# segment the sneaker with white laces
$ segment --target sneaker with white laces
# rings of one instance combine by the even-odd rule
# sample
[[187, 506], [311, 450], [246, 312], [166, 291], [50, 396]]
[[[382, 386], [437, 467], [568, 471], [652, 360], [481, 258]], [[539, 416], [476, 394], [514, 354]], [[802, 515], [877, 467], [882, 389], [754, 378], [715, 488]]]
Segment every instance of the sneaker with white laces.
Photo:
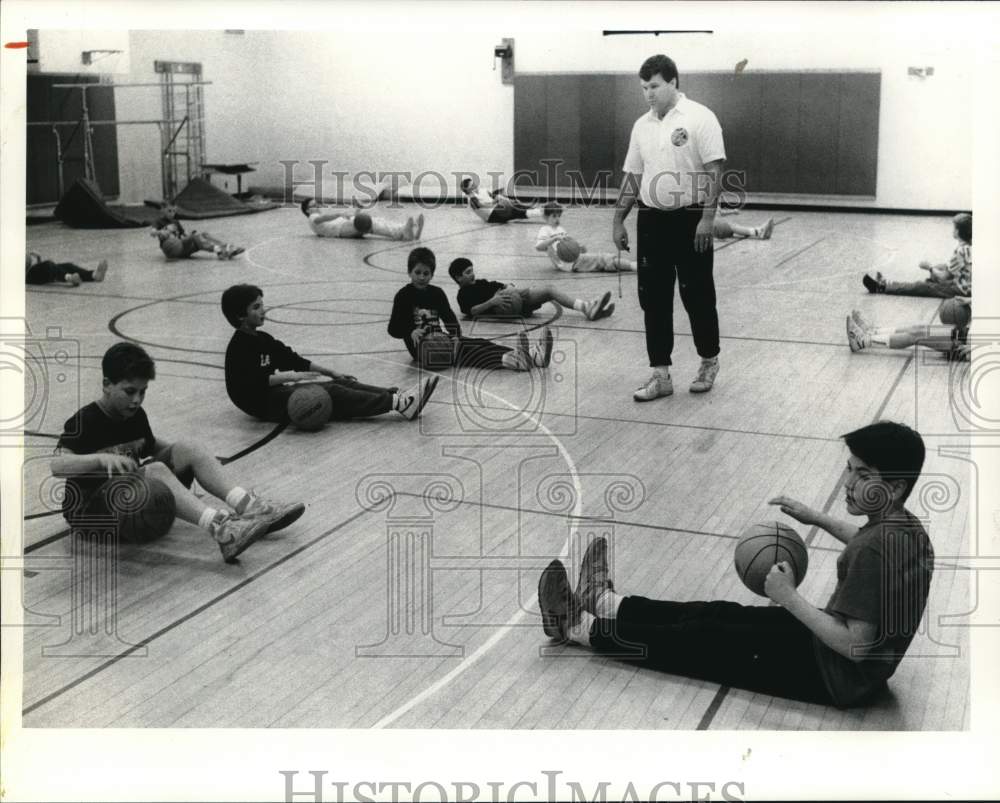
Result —
[[396, 411], [407, 420], [414, 420], [418, 417], [436, 388], [439, 380], [439, 376], [431, 376], [420, 383], [408, 393], [400, 394], [399, 401]]
[[[604, 295], [597, 299], [586, 303], [583, 310], [585, 317], [590, 321], [594, 321], [606, 317], [610, 314], [608, 307], [611, 297], [611, 292], [607, 291]], [[611, 313], [615, 309], [611, 304]]]
[[851, 315], [846, 316], [846, 327], [848, 342], [852, 353], [859, 352], [871, 346], [871, 337], [868, 330], [859, 325]]
[[249, 546], [268, 532], [268, 520], [264, 518], [244, 518], [235, 516], [231, 514], [224, 514], [215, 520], [211, 526], [212, 535], [217, 542], [225, 562], [232, 562]]
[[715, 380], [719, 372], [719, 367], [718, 358], [712, 359], [703, 359], [696, 377], [689, 389], [691, 393], [701, 393], [706, 392], [712, 389]]
[[671, 378], [669, 373], [655, 371], [650, 379], [642, 386], [637, 389], [633, 395], [634, 400], [642, 402], [651, 401], [661, 397], [669, 396], [673, 394], [673, 387]]
[[302, 516], [305, 511], [305, 505], [300, 502], [289, 504], [279, 504], [251, 492], [249, 500], [238, 514], [241, 519], [263, 519], [267, 521], [267, 533], [277, 532], [292, 524]]
[[609, 575], [609, 569], [607, 555], [607, 539], [601, 535], [589, 544], [582, 560], [577, 587], [573, 595], [573, 599], [580, 608], [596, 616], [596, 609], [598, 600], [605, 591], [614, 590], [614, 585]]
[[531, 349], [530, 356], [530, 364], [536, 367], [545, 368], [550, 365], [554, 338], [551, 330], [548, 326], [544, 326], [541, 331], [540, 337], [536, 345]]

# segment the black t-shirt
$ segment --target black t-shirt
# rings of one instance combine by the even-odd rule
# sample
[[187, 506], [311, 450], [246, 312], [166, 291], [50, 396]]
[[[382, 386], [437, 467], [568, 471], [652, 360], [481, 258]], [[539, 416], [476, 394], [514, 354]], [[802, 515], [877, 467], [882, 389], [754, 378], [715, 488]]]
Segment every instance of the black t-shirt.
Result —
[[471, 315], [471, 308], [489, 300], [498, 292], [506, 286], [502, 283], [478, 278], [473, 284], [459, 289], [457, 296], [458, 304], [464, 315]]
[[430, 285], [421, 290], [411, 284], [407, 284], [396, 293], [387, 332], [393, 337], [402, 339], [411, 355], [416, 359], [416, 352], [409, 335], [417, 328], [445, 330], [453, 336], [461, 336], [461, 328], [444, 291], [439, 287]]
[[248, 414], [257, 417], [266, 417], [270, 375], [278, 371], [308, 371], [311, 363], [284, 344], [267, 333], [258, 330], [253, 334], [238, 329], [233, 335], [227, 348], [225, 359], [225, 377], [227, 392], [230, 398], [237, 407]]
[[[68, 451], [78, 455], [109, 453], [130, 457], [137, 463], [155, 453], [155, 439], [145, 412], [141, 407], [131, 418], [119, 420], [109, 417], [97, 402], [92, 402], [81, 409], [66, 421], [57, 445], [57, 451]], [[62, 507], [64, 516], [74, 509], [80, 508], [107, 479], [106, 475], [97, 472], [87, 475], [76, 475], [66, 478], [66, 489]]]

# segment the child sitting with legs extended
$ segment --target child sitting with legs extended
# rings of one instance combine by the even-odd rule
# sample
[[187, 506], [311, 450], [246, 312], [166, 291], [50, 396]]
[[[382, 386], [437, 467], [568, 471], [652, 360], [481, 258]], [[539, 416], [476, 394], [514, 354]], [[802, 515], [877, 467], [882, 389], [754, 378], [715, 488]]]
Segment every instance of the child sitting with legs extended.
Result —
[[300, 205], [302, 213], [307, 217], [311, 230], [319, 237], [357, 239], [369, 234], [394, 240], [405, 241], [418, 240], [421, 236], [424, 224], [424, 217], [422, 213], [415, 219], [409, 216], [405, 223], [393, 223], [357, 208], [350, 211], [342, 211], [323, 214], [317, 201], [308, 197]]
[[[408, 351], [419, 364], [427, 366], [435, 361], [429, 354], [431, 340], [447, 335], [449, 352], [440, 357], [443, 366], [472, 367], [483, 369], [500, 368], [525, 372], [532, 367], [546, 368], [550, 363], [554, 337], [548, 327], [543, 327], [537, 344], [530, 348], [524, 331], [519, 334], [517, 348], [511, 349], [485, 339], [469, 338], [462, 335], [461, 327], [443, 290], [431, 284], [436, 267], [436, 257], [430, 249], [421, 247], [410, 252], [407, 262], [410, 283], [399, 290], [394, 297], [388, 332], [392, 337], [403, 340]], [[437, 354], [440, 347], [435, 343], [433, 347]], [[429, 343], [421, 347], [426, 337]]]
[[466, 258], [457, 258], [449, 265], [449, 274], [459, 286], [458, 305], [464, 314], [471, 317], [488, 315], [519, 318], [531, 314], [546, 302], [553, 301], [565, 308], [576, 310], [592, 321], [611, 316], [616, 304], [610, 303], [611, 291], [605, 292], [601, 297], [588, 301], [572, 298], [553, 286], [517, 288], [513, 285], [476, 278], [473, 263]]
[[733, 237], [751, 239], [767, 240], [772, 236], [774, 225], [773, 218], [768, 219], [763, 226], [752, 227], [730, 222], [722, 218], [720, 213], [715, 216], [713, 224], [713, 237], [717, 239], [728, 239]]
[[[111, 346], [102, 358], [103, 386], [101, 397], [82, 408], [66, 421], [51, 467], [53, 475], [67, 480], [63, 502], [63, 515], [71, 525], [84, 525], [88, 518], [113, 516], [118, 512], [110, 507], [116, 495], [108, 484], [121, 481], [120, 475], [134, 474], [162, 481], [173, 494], [178, 517], [205, 530], [218, 544], [224, 559], [229, 563], [261, 536], [288, 527], [304, 513], [304, 504], [276, 504], [244, 488], [230, 472], [196, 440], [169, 443], [154, 436], [142, 406], [149, 382], [155, 378], [155, 363], [139, 345], [123, 342]], [[223, 503], [213, 502], [210, 507], [190, 490], [193, 480]]]
[[499, 189], [490, 192], [480, 189], [477, 178], [464, 178], [460, 184], [460, 188], [467, 198], [470, 207], [485, 223], [500, 224], [515, 220], [531, 219], [536, 221], [542, 219], [542, 210], [535, 205], [525, 206], [510, 199]]
[[25, 259], [25, 283], [31, 285], [42, 285], [52, 283], [63, 283], [73, 286], [78, 286], [83, 282], [100, 282], [104, 280], [108, 267], [107, 260], [101, 260], [95, 270], [88, 270], [72, 263], [55, 263], [49, 260], [42, 260], [41, 256], [34, 252], [29, 252]]
[[938, 313], [941, 325], [922, 324], [899, 327], [881, 327], [865, 319], [858, 310], [853, 310], [846, 320], [848, 342], [852, 352], [879, 347], [894, 349], [903, 349], [918, 345], [942, 352], [952, 359], [969, 359], [968, 335], [971, 318], [971, 296], [957, 296], [943, 301]]
[[304, 358], [280, 341], [260, 330], [266, 318], [262, 289], [253, 285], [241, 284], [230, 287], [223, 293], [221, 303], [224, 316], [235, 329], [225, 355], [225, 377], [227, 392], [233, 403], [247, 414], [266, 421], [283, 422], [288, 420], [287, 405], [289, 397], [304, 382], [317, 383], [326, 390], [332, 401], [330, 421], [372, 417], [395, 411], [407, 420], [416, 420], [437, 384], [437, 377], [431, 377], [409, 391], [401, 393], [396, 387], [384, 388], [360, 383], [355, 377], [343, 374]]
[[879, 271], [873, 276], [866, 273], [862, 280], [869, 293], [880, 293], [923, 297], [946, 298], [971, 295], [972, 243], [972, 215], [968, 213], [959, 213], [953, 219], [953, 238], [959, 241], [949, 262], [933, 265], [927, 261], [919, 262], [919, 268], [929, 273], [926, 279], [918, 281], [888, 281]]
[[561, 219], [564, 209], [558, 202], [549, 202], [542, 208], [545, 224], [539, 230], [535, 245], [536, 250], [546, 252], [553, 266], [558, 270], [564, 272], [600, 272], [633, 271], [637, 269], [637, 263], [626, 258], [610, 254], [588, 254], [586, 247], [576, 242], [561, 225]]
[[163, 215], [155, 221], [150, 234], [158, 239], [161, 250], [169, 259], [189, 258], [199, 251], [213, 252], [221, 260], [229, 260], [244, 252], [244, 248], [225, 243], [204, 232], [192, 231], [188, 233], [176, 218], [174, 207], [165, 207]]
[[920, 627], [934, 568], [934, 549], [920, 519], [903, 507], [921, 472], [926, 450], [920, 434], [906, 426], [885, 420], [843, 435], [848, 451], [844, 490], [848, 514], [865, 518], [861, 525], [836, 519], [784, 495], [768, 501], [805, 526], [818, 527], [845, 544], [836, 564], [836, 585], [825, 607], [816, 607], [796, 589], [794, 571], [786, 561], [772, 566], [763, 586], [771, 605], [744, 605], [725, 600], [678, 601], [623, 594], [612, 584], [605, 537], [592, 541], [584, 556], [576, 592], [571, 591], [564, 563], [556, 559], [544, 570], [539, 585], [539, 606], [546, 635], [657, 670], [763, 694], [840, 707], [869, 705], [882, 693]]

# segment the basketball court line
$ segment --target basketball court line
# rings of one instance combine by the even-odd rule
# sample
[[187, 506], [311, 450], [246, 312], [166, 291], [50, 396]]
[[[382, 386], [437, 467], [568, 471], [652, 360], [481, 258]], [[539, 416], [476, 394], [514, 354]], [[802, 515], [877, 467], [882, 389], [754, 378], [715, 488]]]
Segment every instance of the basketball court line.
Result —
[[144, 647], [236, 593], [339, 530], [371, 511], [367, 508], [361, 510], [249, 576], [204, 603], [134, 644], [127, 649], [26, 707], [22, 709], [22, 717], [38, 709], [114, 665], [137, 650]]

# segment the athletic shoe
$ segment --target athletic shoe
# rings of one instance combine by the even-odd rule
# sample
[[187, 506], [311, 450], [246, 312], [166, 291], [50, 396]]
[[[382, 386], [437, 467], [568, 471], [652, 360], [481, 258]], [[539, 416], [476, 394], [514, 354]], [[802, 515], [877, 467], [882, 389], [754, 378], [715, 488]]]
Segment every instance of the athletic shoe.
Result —
[[246, 519], [230, 515], [226, 515], [212, 524], [212, 534], [218, 544], [223, 557], [227, 563], [232, 562], [249, 546], [268, 532], [269, 520], [262, 518], [254, 518]]
[[874, 278], [867, 273], [863, 276], [862, 281], [864, 286], [869, 293], [884, 293], [886, 283], [881, 273], [877, 272]]
[[580, 616], [579, 606], [575, 602], [565, 567], [561, 561], [556, 558], [545, 568], [540, 576], [538, 588], [538, 600], [543, 629], [546, 635], [561, 642], [567, 641], [569, 628], [579, 622]]
[[105, 260], [101, 260], [94, 272], [93, 281], [100, 282], [104, 280], [108, 267], [108, 262]]
[[229, 253], [229, 258], [232, 258], [238, 256], [244, 252], [246, 248], [240, 247], [226, 246]]
[[523, 370], [527, 370], [532, 364], [532, 356], [530, 351], [528, 338], [526, 333], [522, 330], [518, 334], [517, 346], [515, 351], [521, 362], [524, 366]]
[[436, 388], [439, 380], [439, 376], [431, 376], [417, 385], [411, 392], [400, 396], [400, 403], [396, 410], [406, 419], [412, 421], [418, 417]]
[[425, 220], [424, 216], [422, 213], [417, 216], [414, 235], [414, 239], [419, 240], [421, 237], [424, 226]]
[[261, 519], [267, 522], [267, 533], [277, 532], [287, 527], [299, 519], [305, 511], [305, 505], [301, 502], [290, 504], [278, 504], [259, 496], [251, 491], [249, 501], [238, 514], [241, 519]]
[[846, 328], [849, 345], [852, 352], [855, 353], [859, 352], [871, 345], [870, 333], [864, 328], [858, 325], [851, 315], [846, 316]]
[[65, 276], [65, 280], [73, 287], [80, 286], [82, 280], [79, 274], [75, 273], [67, 273]]
[[658, 398], [672, 395], [673, 391], [672, 380], [668, 373], [662, 375], [658, 372], [654, 372], [652, 377], [642, 386], [635, 391], [633, 395], [634, 400], [642, 402], [654, 400]]
[[856, 309], [852, 309], [851, 316], [857, 325], [866, 330], [871, 330], [875, 328], [874, 324], [863, 317], [862, 313]]
[[715, 380], [719, 372], [719, 363], [717, 358], [709, 360], [703, 359], [696, 377], [689, 389], [691, 393], [703, 393], [712, 389]]
[[403, 229], [402, 235], [400, 239], [407, 241], [411, 241], [415, 239], [415, 222], [413, 218], [409, 217], [406, 222]]
[[610, 302], [612, 292], [608, 291], [598, 299], [586, 303], [583, 310], [585, 317], [590, 321], [598, 320], [608, 316], [607, 307]]
[[539, 340], [532, 350], [529, 357], [530, 364], [536, 367], [545, 368], [550, 365], [554, 339], [551, 329], [547, 326], [542, 328]]
[[582, 560], [578, 583], [574, 596], [575, 601], [582, 609], [596, 616], [596, 607], [598, 599], [607, 590], [613, 590], [614, 586], [609, 577], [609, 571], [607, 559], [607, 540], [602, 535], [590, 543]]
[[773, 231], [774, 225], [774, 221], [771, 217], [766, 223], [759, 231], [759, 238], [763, 240], [770, 239]]

